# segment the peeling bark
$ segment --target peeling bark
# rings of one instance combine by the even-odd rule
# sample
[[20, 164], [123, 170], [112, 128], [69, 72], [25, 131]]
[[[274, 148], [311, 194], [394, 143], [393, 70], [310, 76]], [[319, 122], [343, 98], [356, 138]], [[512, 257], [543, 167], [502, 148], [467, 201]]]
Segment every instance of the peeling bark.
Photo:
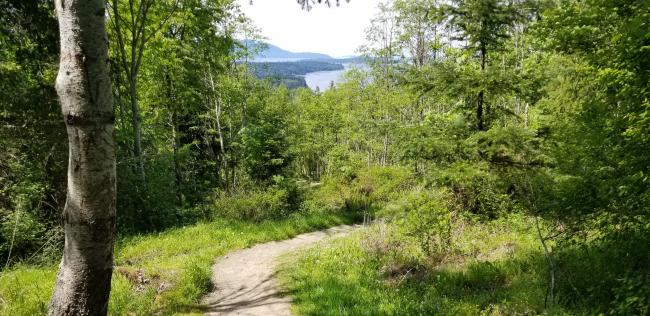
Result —
[[49, 308], [49, 315], [107, 315], [113, 260], [113, 249], [116, 219], [116, 193], [115, 146], [113, 132], [115, 120], [109, 71], [107, 35], [105, 29], [105, 0], [55, 0], [61, 43], [60, 67], [56, 82], [56, 89], [59, 96], [69, 141], [69, 158], [67, 199], [63, 214], [63, 221], [65, 229], [65, 246], [54, 291]]

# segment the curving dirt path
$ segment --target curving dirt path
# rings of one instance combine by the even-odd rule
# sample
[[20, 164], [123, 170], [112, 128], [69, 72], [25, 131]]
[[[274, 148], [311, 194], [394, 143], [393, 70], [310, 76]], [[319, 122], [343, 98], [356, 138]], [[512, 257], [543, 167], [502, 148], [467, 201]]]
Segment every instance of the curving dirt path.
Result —
[[216, 289], [202, 300], [207, 315], [261, 315], [265, 316], [284, 315], [291, 315], [290, 307], [291, 299], [282, 295], [281, 291], [275, 278], [278, 257], [286, 253], [311, 246], [319, 242], [348, 235], [351, 232], [362, 227], [361, 225], [342, 225], [325, 230], [302, 234], [291, 239], [260, 244], [250, 248], [232, 252], [219, 259], [217, 263], [212, 267], [212, 281]]

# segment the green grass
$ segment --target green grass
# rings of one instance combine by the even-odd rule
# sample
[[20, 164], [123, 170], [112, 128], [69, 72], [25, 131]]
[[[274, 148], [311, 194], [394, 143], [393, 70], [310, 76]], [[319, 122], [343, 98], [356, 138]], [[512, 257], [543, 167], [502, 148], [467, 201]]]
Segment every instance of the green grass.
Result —
[[544, 301], [548, 270], [533, 230], [531, 219], [521, 216], [514, 216], [509, 219], [486, 223], [468, 222], [455, 226], [452, 244], [446, 252], [422, 259], [413, 259], [419, 255], [408, 256], [406, 247], [390, 249], [391, 245], [377, 246], [395, 228], [393, 224], [375, 226], [327, 246], [323, 246], [304, 251], [296, 263], [282, 266], [280, 276], [285, 288], [295, 297], [294, 307], [296, 314], [309, 315], [500, 315], [549, 313], [560, 314], [565, 313], [558, 308], [545, 310]]
[[[127, 238], [118, 242], [109, 308], [112, 315], [133, 314], [137, 315], [191, 313], [197, 313], [201, 311], [198, 301], [210, 288], [210, 267], [216, 258], [234, 249], [246, 248], [254, 244], [274, 240], [286, 239], [303, 232], [319, 229], [339, 224], [352, 222], [353, 218], [340, 213], [320, 214], [305, 214], [297, 213], [284, 220], [255, 223], [231, 220], [222, 220], [169, 230], [161, 233]], [[0, 315], [32, 315], [45, 314], [54, 283], [57, 267], [31, 267], [18, 265], [0, 274]]]

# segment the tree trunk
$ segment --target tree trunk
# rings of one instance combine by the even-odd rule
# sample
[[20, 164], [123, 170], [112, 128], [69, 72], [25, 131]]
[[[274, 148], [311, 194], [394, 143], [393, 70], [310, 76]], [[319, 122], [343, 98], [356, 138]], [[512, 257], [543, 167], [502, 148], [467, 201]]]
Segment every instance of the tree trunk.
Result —
[[179, 154], [179, 142], [178, 131], [177, 114], [175, 109], [174, 109], [171, 116], [172, 138], [173, 160], [175, 179], [175, 188], [178, 205], [183, 205], [182, 176], [180, 164], [178, 156]]
[[211, 92], [212, 99], [214, 100], [215, 116], [216, 121], [219, 140], [221, 158], [223, 165], [225, 183], [228, 183], [228, 167], [225, 149], [224, 137], [221, 124], [221, 117], [222, 109], [220, 100], [218, 95], [216, 89], [210, 66], [208, 65], [208, 76], [210, 84]]
[[56, 82], [56, 89], [59, 95], [69, 141], [69, 158], [67, 199], [63, 214], [65, 233], [65, 246], [54, 291], [49, 308], [49, 315], [107, 315], [113, 263], [113, 248], [116, 218], [116, 183], [113, 104], [108, 65], [108, 44], [104, 18], [105, 0], [55, 0], [59, 23], [61, 44], [60, 67]]
[[383, 145], [382, 164], [382, 166], [386, 166], [387, 165], [388, 155], [388, 144], [389, 146], [388, 132], [386, 131], [384, 136]]
[[[483, 109], [484, 105], [484, 90], [481, 85], [481, 89], [478, 94], [477, 101], [477, 127], [479, 131], [485, 130], [484, 129]], [[482, 46], [480, 51], [481, 55], [481, 79], [483, 79], [485, 69], [486, 65], [486, 48]]]
[[529, 126], [529, 106], [527, 102], [525, 102], [525, 119], [524, 124], [525, 128], [528, 128]]
[[[130, 101], [132, 118], [132, 122], [134, 133], [134, 154], [136, 162], [137, 171], [143, 184], [144, 184], [145, 180], [144, 160], [142, 154], [142, 147], [141, 124], [141, 117], [139, 111], [139, 107], [137, 99], [137, 85], [136, 80], [138, 79], [134, 77], [129, 79]], [[137, 76], [136, 74], [131, 76]]]
[[477, 109], [476, 113], [478, 122], [477, 125], [478, 130], [480, 131], [484, 130], [483, 119], [483, 108], [484, 92], [485, 91], [481, 90], [478, 95], [477, 104]]
[[[122, 19], [118, 6], [119, 0], [112, 0], [111, 4], [113, 8], [113, 20], [121, 65], [127, 77], [129, 84], [128, 88], [130, 97], [132, 121], [134, 133], [134, 153], [137, 172], [143, 185], [146, 181], [142, 145], [141, 118], [137, 96], [137, 84], [140, 67], [143, 57], [145, 44], [163, 27], [165, 23], [161, 23], [156, 30], [151, 33], [147, 33], [146, 23], [148, 18], [149, 11], [155, 2], [154, 0], [141, 0], [138, 6], [129, 5], [129, 11], [131, 19], [130, 23], [126, 23], [127, 29], [131, 35], [130, 42], [130, 55], [126, 54], [127, 43], [122, 32]], [[169, 15], [164, 18], [165, 21], [170, 18], [176, 8], [174, 8]]]
[[171, 113], [170, 118], [170, 123], [172, 135], [172, 154], [174, 168], [176, 197], [178, 205], [183, 205], [182, 182], [182, 175], [178, 156], [179, 152], [180, 144], [178, 133], [178, 116], [175, 102], [175, 98], [172, 80], [166, 68], [165, 67], [163, 78], [165, 85], [166, 91], [167, 105]]

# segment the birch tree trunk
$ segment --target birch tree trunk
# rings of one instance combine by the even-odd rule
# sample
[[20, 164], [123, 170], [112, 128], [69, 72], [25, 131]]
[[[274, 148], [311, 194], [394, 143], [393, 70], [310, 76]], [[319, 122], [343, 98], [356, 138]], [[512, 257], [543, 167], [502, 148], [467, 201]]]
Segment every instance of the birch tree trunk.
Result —
[[113, 263], [113, 248], [116, 218], [116, 178], [113, 128], [115, 119], [108, 65], [108, 45], [105, 27], [105, 0], [55, 0], [61, 43], [60, 67], [56, 81], [56, 89], [59, 96], [69, 141], [69, 158], [67, 199], [63, 214], [65, 233], [64, 251], [54, 291], [49, 308], [49, 315], [106, 315], [107, 313]]
[[228, 167], [226, 155], [224, 139], [224, 135], [222, 130], [221, 119], [222, 108], [221, 104], [220, 97], [217, 93], [217, 90], [215, 85], [213, 76], [211, 70], [209, 63], [208, 66], [208, 77], [210, 85], [212, 99], [214, 103], [215, 118], [216, 120], [218, 134], [219, 138], [220, 152], [223, 165], [224, 175], [224, 182], [228, 184]]

